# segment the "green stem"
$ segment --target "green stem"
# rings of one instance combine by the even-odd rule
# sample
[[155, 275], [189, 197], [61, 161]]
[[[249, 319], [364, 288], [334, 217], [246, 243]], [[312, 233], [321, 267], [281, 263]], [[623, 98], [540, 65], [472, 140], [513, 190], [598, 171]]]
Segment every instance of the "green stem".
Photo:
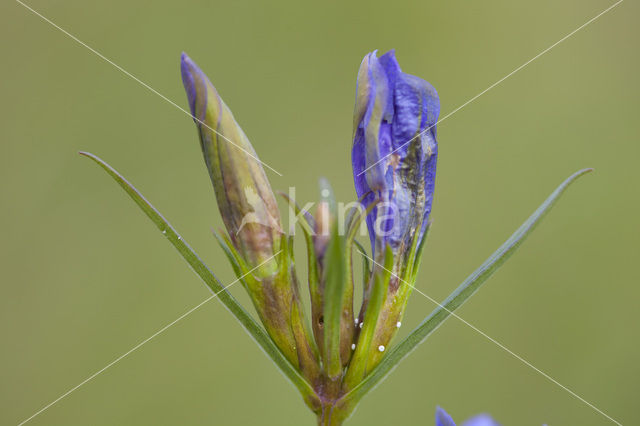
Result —
[[317, 419], [318, 423], [317, 422], [318, 426], [341, 426], [348, 417], [352, 410], [345, 407], [342, 408], [335, 405], [335, 401], [327, 405], [323, 405], [322, 410], [318, 415]]

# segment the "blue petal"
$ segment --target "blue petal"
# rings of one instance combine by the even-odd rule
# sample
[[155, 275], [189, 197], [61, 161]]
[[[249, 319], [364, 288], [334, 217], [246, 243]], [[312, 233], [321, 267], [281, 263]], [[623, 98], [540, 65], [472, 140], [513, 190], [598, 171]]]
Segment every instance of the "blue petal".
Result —
[[187, 94], [189, 104], [194, 121], [200, 120], [204, 120], [206, 111], [208, 91], [207, 85], [212, 85], [204, 73], [183, 51], [181, 58], [181, 73], [184, 87]]
[[438, 426], [455, 426], [455, 424], [453, 420], [445, 410], [438, 406], [437, 408], [436, 406], [435, 425]]
[[500, 426], [492, 417], [487, 414], [481, 414], [470, 419], [465, 422], [462, 426]]
[[[395, 57], [394, 51], [389, 51], [377, 59], [375, 50], [364, 58], [358, 76], [354, 122], [354, 142], [352, 150], [352, 161], [356, 191], [359, 198], [372, 191], [374, 195], [364, 197], [367, 203], [376, 199], [391, 202], [395, 215], [381, 223], [381, 231], [391, 231], [376, 239], [374, 225], [380, 215], [387, 215], [392, 209], [381, 210], [376, 209], [366, 218], [372, 243], [389, 244], [396, 253], [401, 247], [408, 248], [416, 230], [421, 240], [430, 214], [433, 196], [437, 156], [436, 125], [439, 113], [439, 99], [434, 87], [420, 78], [403, 73]], [[421, 229], [417, 229], [421, 222]]]

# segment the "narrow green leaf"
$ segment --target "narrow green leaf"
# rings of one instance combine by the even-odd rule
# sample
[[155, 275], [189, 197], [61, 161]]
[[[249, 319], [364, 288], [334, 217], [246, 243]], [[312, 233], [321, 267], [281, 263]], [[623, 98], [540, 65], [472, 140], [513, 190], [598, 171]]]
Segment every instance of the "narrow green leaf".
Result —
[[417, 244], [418, 233], [416, 232], [409, 255], [406, 262], [407, 264], [401, 275], [403, 278], [403, 280], [407, 280], [413, 282], [419, 268], [421, 255], [425, 245], [425, 243], [428, 238], [431, 225], [431, 221], [428, 221], [421, 242]]
[[324, 323], [325, 352], [324, 356], [326, 373], [332, 378], [338, 377], [342, 372], [342, 365], [340, 355], [341, 324], [345, 290], [348, 284], [346, 259], [344, 255], [345, 251], [344, 237], [340, 236], [337, 221], [333, 225], [330, 239], [324, 256], [325, 272]]
[[[236, 277], [240, 277], [246, 274], [248, 270], [246, 268], [243, 261], [233, 246], [221, 235], [217, 232], [213, 231], [214, 236], [231, 264], [234, 271], [236, 275]], [[247, 285], [245, 279], [241, 279], [241, 283], [247, 288]]]
[[427, 224], [423, 238], [418, 247], [416, 252], [411, 274], [409, 279], [414, 283], [420, 266], [422, 257], [422, 253], [426, 244], [425, 244], [428, 238], [430, 232], [431, 226], [431, 220]]
[[[304, 323], [306, 335], [314, 336], [314, 340], [310, 342], [313, 350], [321, 359], [326, 355], [321, 349], [324, 348], [323, 324], [320, 324], [319, 318], [324, 318], [323, 307], [323, 294], [320, 288], [320, 274], [318, 266], [314, 243], [315, 221], [312, 215], [307, 211], [299, 207], [295, 201], [291, 199], [288, 195], [280, 191], [279, 193], [289, 204], [289, 208], [293, 210], [296, 216], [300, 218], [299, 223], [300, 227], [303, 232], [306, 244], [307, 252], [308, 278], [309, 293], [311, 301], [311, 324], [305, 321]], [[311, 326], [313, 333], [309, 332], [308, 326]], [[297, 280], [295, 273], [293, 273], [293, 277]], [[293, 242], [289, 245], [293, 248]]]
[[[362, 214], [365, 209], [364, 206], [364, 199], [373, 192], [369, 191], [360, 197], [357, 202], [354, 206], [350, 207], [345, 216], [347, 221], [345, 221], [346, 225], [344, 229], [349, 230], [354, 226], [353, 222], [359, 214]], [[380, 202], [376, 200], [373, 205], [368, 205], [371, 209]]]
[[390, 350], [387, 355], [367, 377], [342, 398], [345, 401], [358, 401], [381, 381], [414, 349], [421, 343], [458, 308], [477, 291], [482, 284], [515, 252], [530, 233], [555, 203], [560, 196], [572, 182], [593, 169], [584, 169], [575, 173], [565, 180], [512, 235], [439, 306], [414, 330], [401, 342]]
[[319, 279], [312, 234], [314, 231], [313, 217], [307, 212], [303, 212], [301, 208], [286, 194], [282, 192], [278, 193], [288, 202], [291, 209], [301, 218], [300, 225], [304, 235], [307, 249], [308, 273], [309, 286], [311, 294], [312, 302], [316, 303], [320, 303], [321, 295], [319, 294], [318, 283]]
[[373, 280], [370, 298], [364, 307], [365, 311], [363, 320], [363, 324], [358, 325], [361, 328], [353, 355], [343, 382], [346, 389], [350, 389], [356, 386], [365, 376], [368, 370], [367, 362], [370, 357], [372, 351], [377, 349], [372, 348], [372, 344], [379, 318], [381, 309], [387, 296], [391, 272], [393, 265], [394, 257], [391, 249], [388, 244], [385, 249], [383, 265], [378, 264], [374, 264], [372, 278]]
[[356, 240], [354, 240], [355, 245], [357, 246], [357, 250], [364, 254], [365, 254], [362, 258], [362, 287], [366, 287], [370, 277], [371, 273], [371, 269], [369, 260], [368, 256], [366, 256], [366, 251], [362, 245]]
[[311, 386], [283, 355], [265, 331], [235, 299], [232, 295], [225, 290], [223, 286], [187, 243], [179, 236], [175, 230], [153, 205], [131, 184], [113, 168], [97, 156], [86, 152], [79, 153], [91, 159], [101, 166], [128, 194], [166, 237], [195, 272], [213, 292], [218, 294], [218, 298], [238, 321], [248, 333], [279, 368], [282, 372], [303, 395], [306, 401], [316, 397]]

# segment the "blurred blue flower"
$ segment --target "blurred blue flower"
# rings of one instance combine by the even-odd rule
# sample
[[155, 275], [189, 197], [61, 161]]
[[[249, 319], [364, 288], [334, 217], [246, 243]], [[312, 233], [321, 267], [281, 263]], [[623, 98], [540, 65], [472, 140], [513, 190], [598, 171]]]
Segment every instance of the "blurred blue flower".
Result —
[[435, 89], [427, 82], [419, 78], [402, 72], [392, 50], [378, 58], [375, 51], [364, 57], [358, 75], [354, 119], [352, 162], [356, 191], [365, 206], [378, 199], [380, 204], [366, 217], [373, 251], [378, 252], [388, 244], [396, 254], [403, 254], [415, 238], [422, 239], [431, 209], [434, 187], [437, 155], [436, 124], [440, 111], [439, 99]]
[[[487, 414], [481, 414], [466, 421], [462, 426], [501, 426]], [[435, 425], [438, 426], [456, 426], [453, 420], [446, 411], [439, 407], [436, 408]]]

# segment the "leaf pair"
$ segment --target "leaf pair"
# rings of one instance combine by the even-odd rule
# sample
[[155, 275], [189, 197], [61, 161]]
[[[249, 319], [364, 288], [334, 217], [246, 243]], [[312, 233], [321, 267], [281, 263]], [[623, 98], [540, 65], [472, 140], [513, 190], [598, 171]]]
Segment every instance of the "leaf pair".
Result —
[[[347, 378], [353, 385], [348, 393], [344, 394], [335, 405], [349, 413], [360, 400], [389, 374], [393, 368], [421, 343], [458, 308], [471, 297], [490, 276], [513, 254], [571, 183], [592, 169], [584, 169], [575, 173], [564, 181], [499, 249], [495, 252], [474, 272], [414, 330], [404, 339], [388, 351], [378, 364], [370, 371], [366, 371], [366, 363], [358, 363], [358, 371], [347, 372]], [[218, 297], [225, 306], [269, 357], [301, 393], [308, 404], [313, 407], [320, 405], [317, 390], [283, 354], [263, 328], [251, 316], [224, 288], [220, 282], [185, 241], [177, 233], [161, 214], [120, 174], [97, 156], [89, 153], [80, 153], [96, 162], [117, 182], [166, 237], [195, 272]], [[334, 348], [341, 346], [341, 323], [345, 303], [343, 286], [348, 284], [344, 279], [351, 265], [351, 261], [335, 263], [342, 266], [326, 271], [326, 297], [339, 303], [324, 304], [325, 344], [325, 353], [329, 354], [327, 369], [330, 375], [342, 370], [343, 363]], [[358, 357], [367, 358], [374, 349], [366, 344], [372, 331], [365, 315], [364, 323], [358, 343], [363, 342], [353, 355], [352, 361]], [[325, 256], [345, 258], [348, 249], [344, 238], [331, 238], [326, 249]], [[420, 259], [421, 247], [416, 247], [411, 270], [404, 271], [399, 278], [412, 286], [415, 281], [415, 272]], [[375, 306], [382, 302], [385, 291], [383, 281], [373, 284], [369, 303]], [[231, 244], [223, 244], [237, 274], [250, 272], [246, 266], [238, 262], [239, 257], [230, 250]], [[309, 253], [312, 300], [314, 304], [314, 287], [317, 283], [318, 272]], [[381, 268], [391, 274], [391, 255], [385, 255], [383, 264], [373, 264], [372, 268]], [[309, 233], [304, 234], [311, 251], [314, 244]], [[369, 262], [365, 259], [365, 271], [369, 271]], [[282, 249], [291, 250], [286, 244]]]

